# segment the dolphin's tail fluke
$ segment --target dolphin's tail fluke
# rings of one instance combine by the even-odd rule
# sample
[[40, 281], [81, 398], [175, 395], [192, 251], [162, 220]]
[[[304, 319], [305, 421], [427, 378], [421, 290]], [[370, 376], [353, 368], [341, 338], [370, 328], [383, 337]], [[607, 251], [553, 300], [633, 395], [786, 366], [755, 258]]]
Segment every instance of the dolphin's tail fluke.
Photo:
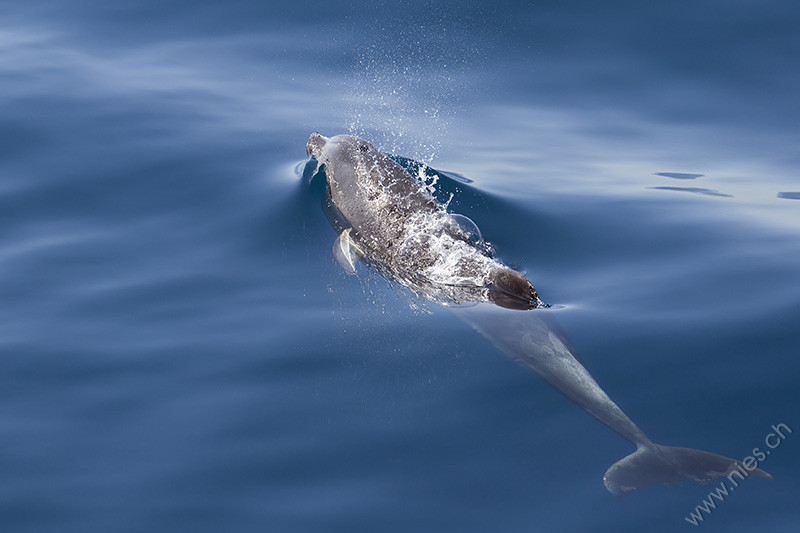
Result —
[[641, 445], [635, 452], [623, 458], [608, 469], [604, 477], [604, 484], [611, 493], [621, 498], [634, 490], [658, 483], [673, 484], [689, 480], [693, 480], [703, 485], [714, 479], [726, 477], [734, 486], [747, 477], [755, 477], [765, 479], [773, 479], [770, 474], [750, 464], [751, 471], [739, 461], [719, 455], [695, 449], [663, 446], [654, 444]]

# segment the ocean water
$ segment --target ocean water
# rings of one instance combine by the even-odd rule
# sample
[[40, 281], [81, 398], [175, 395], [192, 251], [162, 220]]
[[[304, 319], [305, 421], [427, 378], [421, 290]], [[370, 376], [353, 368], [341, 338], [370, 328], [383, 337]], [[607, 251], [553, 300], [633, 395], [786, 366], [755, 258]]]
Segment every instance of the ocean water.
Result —
[[[158, 531], [360, 532], [797, 531], [800, 465], [800, 328], [800, 9], [792, 2], [343, 2], [5, 2], [0, 9], [0, 530], [17, 532]], [[507, 360], [445, 308], [421, 301], [363, 268], [355, 278], [343, 273], [331, 256], [334, 233], [324, 216], [318, 191], [303, 179], [306, 140], [311, 132], [359, 134], [388, 152], [452, 173], [452, 208], [474, 219], [503, 262], [526, 273], [606, 391], [654, 441], [745, 458], [757, 448], [771, 452], [760, 464], [775, 480], [746, 480], [693, 525], [686, 520], [716, 486], [654, 486], [618, 500], [603, 488], [602, 473], [633, 448], [529, 372]], [[773, 449], [764, 444], [779, 423], [792, 429]]]

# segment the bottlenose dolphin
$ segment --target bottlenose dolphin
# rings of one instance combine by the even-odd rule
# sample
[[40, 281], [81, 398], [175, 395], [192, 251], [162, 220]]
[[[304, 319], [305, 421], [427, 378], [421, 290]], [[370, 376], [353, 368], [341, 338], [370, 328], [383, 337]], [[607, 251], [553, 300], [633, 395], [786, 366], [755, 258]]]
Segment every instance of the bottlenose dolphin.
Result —
[[495, 346], [514, 360], [538, 373], [545, 381], [614, 431], [635, 445], [636, 450], [610, 467], [603, 480], [608, 491], [621, 497], [634, 490], [658, 483], [674, 484], [688, 479], [703, 483], [734, 474], [770, 479], [769, 473], [757, 468], [747, 468], [739, 461], [705, 451], [656, 444], [616, 405], [592, 378], [563, 330], [546, 311], [534, 310], [542, 305], [537, 293], [525, 276], [491, 257], [470, 237], [469, 224], [464, 224], [433, 197], [431, 189], [367, 141], [348, 135], [339, 135], [329, 139], [314, 133], [307, 142], [307, 154], [324, 167], [329, 193], [328, 203], [329, 217], [339, 235], [334, 245], [334, 255], [347, 272], [355, 274], [355, 264], [360, 258], [385, 276], [407, 287], [419, 296], [444, 304], [478, 303], [471, 307], [456, 306], [455, 312]]
[[434, 199], [431, 193], [397, 163], [377, 150], [368, 142], [351, 136], [341, 135], [327, 139], [315, 133], [307, 143], [307, 153], [325, 166], [330, 194], [329, 216], [340, 234], [334, 245], [334, 256], [347, 272], [354, 273], [356, 260], [363, 259], [381, 273], [407, 287], [420, 296], [443, 303], [457, 303], [489, 301], [506, 308], [529, 309], [539, 306], [538, 295], [529, 281], [521, 274], [492, 259], [477, 249], [462, 221], [467, 217], [456, 218]]

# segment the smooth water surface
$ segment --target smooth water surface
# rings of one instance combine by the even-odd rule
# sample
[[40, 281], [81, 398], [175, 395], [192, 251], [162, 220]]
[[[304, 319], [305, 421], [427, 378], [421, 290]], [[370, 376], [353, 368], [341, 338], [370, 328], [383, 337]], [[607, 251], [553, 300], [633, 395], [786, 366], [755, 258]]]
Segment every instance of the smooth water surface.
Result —
[[[499, 3], [327, 2], [11, 2], [0, 3], [0, 529], [7, 531], [525, 532], [530, 531], [796, 531], [798, 523], [800, 292], [800, 36], [800, 9], [793, 2], [503, 2]], [[335, 233], [322, 214], [320, 192], [302, 179], [306, 140], [311, 132], [362, 134], [384, 150], [451, 173], [452, 208], [474, 220], [503, 262], [525, 271], [604, 389], [655, 441], [745, 458], [781, 422], [795, 430], [760, 464], [775, 481], [746, 480], [696, 527], [685, 520], [712, 487], [651, 487], [619, 501], [603, 488], [602, 474], [632, 447], [532, 375], [504, 358], [445, 308], [419, 301], [362, 267], [358, 277], [347, 277], [331, 258]]]

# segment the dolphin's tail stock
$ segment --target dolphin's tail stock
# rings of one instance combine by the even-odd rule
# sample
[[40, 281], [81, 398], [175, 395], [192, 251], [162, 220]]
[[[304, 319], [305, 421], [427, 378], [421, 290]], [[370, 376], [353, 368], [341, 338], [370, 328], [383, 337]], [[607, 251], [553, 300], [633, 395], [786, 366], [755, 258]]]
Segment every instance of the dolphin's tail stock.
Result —
[[765, 479], [772, 479], [771, 475], [760, 469], [749, 470], [739, 461], [705, 451], [687, 448], [663, 446], [649, 443], [639, 446], [637, 450], [614, 464], [608, 469], [604, 477], [604, 483], [608, 491], [619, 497], [624, 497], [631, 491], [659, 483], [674, 484], [690, 479], [704, 485], [717, 478], [727, 477], [734, 484], [750, 476]]

